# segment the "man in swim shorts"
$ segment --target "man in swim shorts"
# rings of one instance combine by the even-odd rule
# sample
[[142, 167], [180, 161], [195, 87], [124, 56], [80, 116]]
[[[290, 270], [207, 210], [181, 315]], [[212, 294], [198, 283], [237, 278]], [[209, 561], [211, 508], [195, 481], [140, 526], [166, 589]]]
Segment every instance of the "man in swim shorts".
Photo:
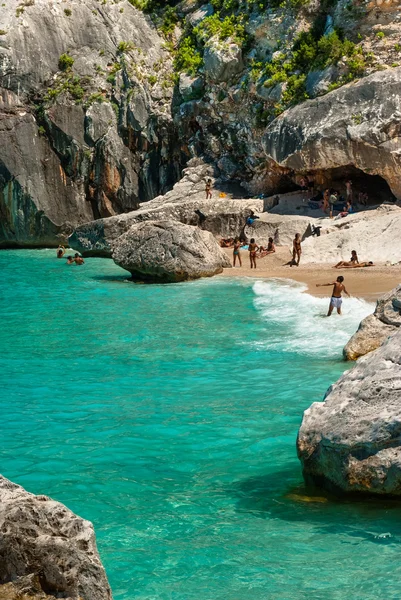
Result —
[[346, 289], [344, 283], [343, 285], [344, 277], [342, 276], [338, 276], [335, 282], [324, 284], [316, 284], [316, 287], [330, 286], [333, 285], [333, 290], [328, 312], [327, 316], [330, 317], [335, 307], [339, 315], [341, 315], [342, 297], [342, 291], [349, 297], [351, 296]]

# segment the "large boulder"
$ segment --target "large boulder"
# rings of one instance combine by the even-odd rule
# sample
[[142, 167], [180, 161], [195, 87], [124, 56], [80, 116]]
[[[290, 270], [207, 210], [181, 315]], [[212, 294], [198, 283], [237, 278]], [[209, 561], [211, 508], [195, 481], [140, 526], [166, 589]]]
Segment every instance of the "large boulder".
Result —
[[204, 70], [206, 75], [210, 80], [217, 81], [229, 81], [235, 75], [241, 72], [244, 67], [242, 57], [242, 52], [241, 47], [229, 40], [222, 41], [215, 37], [208, 41], [204, 54]]
[[401, 284], [389, 292], [378, 299], [374, 313], [362, 320], [357, 331], [351, 338], [345, 347], [343, 352], [346, 360], [354, 360], [380, 347], [387, 338], [395, 333], [401, 325]]
[[206, 218], [202, 224], [202, 229], [209, 231], [216, 236], [225, 237], [232, 237], [239, 236], [243, 229], [246, 219], [253, 212], [261, 212], [263, 208], [263, 200], [257, 199], [233, 199], [230, 194], [220, 198], [218, 190], [213, 190], [213, 199], [205, 200], [205, 182], [210, 176], [214, 182], [213, 170], [209, 165], [193, 160], [183, 173], [183, 177], [170, 192], [141, 205], [139, 210], [112, 217], [89, 222], [77, 227], [69, 239], [69, 244], [86, 256], [101, 256], [110, 257], [113, 245], [116, 240], [136, 223], [151, 220], [162, 220], [171, 219], [190, 225], [199, 225], [199, 217], [194, 211], [199, 210]]
[[31, 591], [34, 584], [48, 594], [73, 600], [111, 600], [111, 591], [96, 547], [95, 534], [91, 523], [78, 517], [61, 504], [45, 496], [36, 496], [27, 492], [21, 487], [0, 476], [0, 584], [25, 578], [26, 583]]
[[305, 102], [286, 111], [268, 126], [265, 133], [263, 143], [266, 154], [277, 165], [297, 171], [322, 171], [351, 165], [372, 175], [379, 175], [386, 180], [395, 196], [401, 199], [401, 181], [399, 175], [401, 164], [401, 154], [399, 150], [399, 140], [401, 128], [401, 67], [390, 70], [380, 71], [358, 81], [344, 86], [316, 99]]
[[231, 266], [226, 254], [220, 247], [211, 233], [202, 230], [197, 227], [190, 226], [171, 220], [163, 221], [149, 221], [136, 224], [118, 239], [114, 246], [112, 257], [117, 264], [130, 272], [134, 278], [159, 282], [176, 282], [205, 277], [209, 277], [222, 272], [223, 268]]
[[306, 482], [322, 486], [328, 489], [382, 495], [401, 495], [401, 363], [401, 332], [397, 332], [377, 350], [362, 358], [329, 389], [323, 403], [315, 402], [305, 411], [297, 442], [298, 455], [301, 461]]

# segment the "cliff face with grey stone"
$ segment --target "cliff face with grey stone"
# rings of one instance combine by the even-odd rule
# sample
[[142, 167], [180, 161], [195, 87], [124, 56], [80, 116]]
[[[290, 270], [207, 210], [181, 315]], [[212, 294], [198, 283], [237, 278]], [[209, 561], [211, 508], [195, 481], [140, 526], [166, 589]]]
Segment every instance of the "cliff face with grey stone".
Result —
[[61, 504], [45, 496], [36, 496], [27, 492], [23, 488], [0, 476], [0, 598], [7, 600], [21, 600], [27, 598], [43, 599], [64, 598], [71, 600], [111, 600], [112, 596], [105, 572], [100, 560], [96, 545], [95, 536], [92, 524], [78, 517]]
[[[92, 0], [63, 2], [56, 0], [9, 0], [0, 9], [0, 246], [56, 244], [58, 237], [63, 241], [78, 223], [132, 210], [138, 203], [168, 190], [179, 176], [181, 156], [171, 111], [172, 88], [169, 78], [171, 59], [150, 19], [127, 2], [115, 3]], [[155, 81], [150, 76], [158, 67], [163, 72]]]
[[158, 0], [9, 0], [0, 7], [0, 247], [54, 245], [62, 241], [80, 224], [133, 211], [142, 203], [167, 193], [182, 176], [182, 170], [193, 157], [213, 165], [215, 177], [241, 186], [242, 196], [295, 190], [301, 174], [308, 172], [319, 185], [341, 187], [345, 179], [352, 176], [355, 193], [368, 187], [373, 203], [401, 196], [398, 176], [399, 165], [401, 25], [401, 15], [397, 1], [327, 0], [246, 1]]
[[399, 330], [378, 349], [359, 359], [354, 367], [343, 375], [328, 391], [323, 402], [315, 402], [305, 411], [297, 440], [298, 455], [301, 461], [306, 482], [343, 492], [401, 496], [401, 450], [400, 439], [401, 421], [400, 404], [401, 382], [401, 335]]

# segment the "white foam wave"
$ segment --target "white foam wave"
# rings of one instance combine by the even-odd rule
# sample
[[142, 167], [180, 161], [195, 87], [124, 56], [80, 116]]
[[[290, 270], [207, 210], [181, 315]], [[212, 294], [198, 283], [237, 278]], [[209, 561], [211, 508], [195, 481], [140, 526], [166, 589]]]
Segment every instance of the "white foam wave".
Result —
[[267, 338], [264, 347], [273, 348], [279, 351], [298, 352], [303, 354], [320, 355], [324, 357], [337, 357], [341, 356], [342, 349], [357, 328], [361, 320], [374, 311], [374, 304], [358, 298], [344, 298], [341, 317], [334, 312], [330, 318], [326, 318], [329, 302], [329, 295], [332, 288], [328, 288], [328, 298], [318, 298], [306, 293], [307, 286], [291, 280], [277, 279], [271, 279], [264, 281], [257, 281], [252, 288], [255, 294], [255, 305], [266, 322]]

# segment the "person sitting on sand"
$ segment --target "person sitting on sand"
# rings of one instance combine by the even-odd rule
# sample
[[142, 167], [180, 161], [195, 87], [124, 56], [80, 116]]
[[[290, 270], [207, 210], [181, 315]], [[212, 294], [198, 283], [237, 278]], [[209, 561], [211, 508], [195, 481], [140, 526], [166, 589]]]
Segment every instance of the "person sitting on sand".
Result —
[[336, 219], [343, 218], [347, 216], [352, 213], [353, 213], [353, 209], [350, 201], [347, 201], [346, 205], [343, 210], [336, 218]]
[[242, 268], [242, 262], [240, 253], [241, 243], [240, 241], [237, 237], [234, 242], [233, 255], [233, 267], [237, 266], [236, 265], [236, 259], [238, 258], [240, 268], [241, 266]]
[[259, 251], [260, 252], [259, 257], [261, 258], [268, 255], [276, 252], [275, 244], [274, 243], [274, 239], [271, 237], [269, 237], [267, 247], [260, 246]]
[[295, 265], [299, 266], [301, 256], [302, 252], [301, 245], [301, 234], [297, 233], [293, 241], [293, 256], [291, 266]]
[[352, 250], [351, 252], [351, 256], [350, 261], [341, 261], [334, 266], [333, 268], [341, 268], [351, 266], [355, 264], [359, 264], [359, 262], [356, 250]]
[[80, 265], [84, 264], [85, 261], [84, 260], [77, 252], [74, 257], [68, 257], [67, 264], [71, 264], [74, 263], [78, 265]]
[[222, 238], [220, 242], [220, 246], [224, 248], [228, 248], [232, 247], [234, 243], [234, 239], [232, 238], [225, 238], [227, 239]]
[[206, 195], [206, 199], [211, 199], [212, 197], [212, 181], [209, 177], [209, 179], [207, 179], [205, 189]]
[[64, 255], [66, 251], [65, 247], [61, 245], [59, 245], [57, 251], [57, 258], [62, 258]]
[[350, 296], [343, 283], [344, 281], [344, 276], [338, 276], [335, 282], [324, 284], [316, 284], [316, 287], [320, 287], [329, 286], [333, 285], [333, 290], [331, 298], [327, 316], [331, 316], [334, 308], [336, 308], [339, 315], [341, 315], [342, 295], [343, 291], [349, 298]]
[[358, 268], [371, 267], [375, 266], [373, 262], [371, 261], [368, 262], [366, 261], [362, 262], [357, 264], [347, 265], [342, 268]]
[[255, 268], [256, 270], [256, 254], [259, 247], [255, 242], [255, 238], [251, 238], [248, 248], [250, 259], [250, 269]]

